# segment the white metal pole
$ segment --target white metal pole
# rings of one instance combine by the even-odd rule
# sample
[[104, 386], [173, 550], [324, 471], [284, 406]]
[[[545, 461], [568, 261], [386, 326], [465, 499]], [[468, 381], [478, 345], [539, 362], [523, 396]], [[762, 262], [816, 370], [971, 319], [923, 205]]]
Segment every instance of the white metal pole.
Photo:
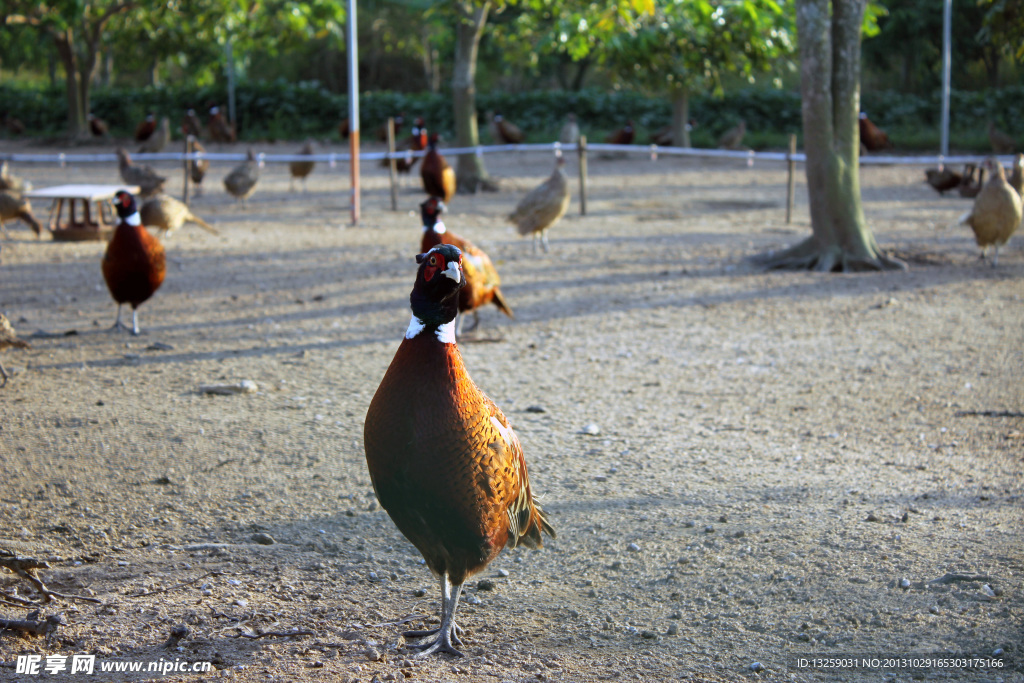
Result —
[[359, 148], [360, 142], [358, 61], [356, 0], [347, 0], [348, 20], [347, 42], [349, 121], [350, 131], [349, 140], [351, 160], [351, 211], [352, 225], [359, 225], [360, 216]]
[[948, 156], [949, 152], [950, 99], [951, 75], [951, 18], [952, 0], [944, 0], [943, 19], [943, 69], [942, 92], [941, 135], [940, 152], [942, 156]]

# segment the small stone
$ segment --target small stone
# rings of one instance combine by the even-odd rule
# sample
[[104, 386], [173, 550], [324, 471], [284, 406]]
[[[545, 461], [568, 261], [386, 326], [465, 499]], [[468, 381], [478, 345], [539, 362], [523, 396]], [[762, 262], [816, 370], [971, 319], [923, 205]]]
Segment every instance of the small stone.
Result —
[[478, 605], [483, 603], [477, 596], [473, 595], [469, 595], [465, 598], [465, 602], [472, 605]]
[[593, 436], [599, 435], [601, 432], [600, 427], [595, 423], [589, 423], [583, 427], [582, 432], [583, 434]]
[[145, 350], [150, 351], [167, 351], [175, 349], [173, 346], [165, 343], [159, 342], [155, 342], [147, 346]]
[[276, 543], [275, 539], [267, 533], [261, 533], [257, 533], [252, 536], [251, 540], [255, 543], [263, 545], [272, 545]]
[[872, 513], [869, 513], [865, 520], [865, 521], [870, 522], [879, 522], [881, 521], [877, 516]]
[[686, 528], [693, 528], [697, 525], [695, 521], [685, 521], [682, 525]]
[[418, 588], [413, 591], [413, 595], [416, 597], [424, 597], [426, 594], [427, 590], [422, 588]]
[[375, 571], [371, 571], [369, 574], [369, 580], [375, 582], [379, 580], [379, 576], [378, 575]]
[[991, 654], [995, 657], [1001, 657], [1005, 654], [1003, 648], [996, 648]]
[[208, 597], [213, 595], [213, 591], [207, 588], [201, 590], [201, 595]]
[[939, 614], [939, 609], [938, 607], [933, 605], [933, 606], [929, 607], [929, 613], [934, 614]]
[[714, 533], [715, 529], [712, 525], [708, 525], [704, 527], [704, 532], [710, 534], [710, 533]]
[[674, 624], [670, 624], [666, 632], [666, 635], [673, 636], [678, 634], [679, 629], [677, 624], [673, 623]]
[[745, 537], [745, 532], [742, 530], [737, 530], [733, 535], [734, 538], [741, 538]]
[[727, 520], [727, 516], [723, 513], [718, 519], [719, 524], [720, 523], [725, 523], [729, 520]]
[[373, 647], [369, 647], [365, 652], [366, 658], [370, 661], [375, 661], [373, 662], [381, 661], [382, 655], [380, 651]]
[[905, 590], [910, 588], [911, 584], [911, 583], [908, 579], [904, 578], [902, 578], [899, 583], [900, 587]]
[[243, 380], [234, 384], [222, 384], [200, 385], [197, 391], [202, 394], [225, 395], [233, 395], [254, 393], [258, 391], [258, 385], [254, 382], [250, 380]]
[[228, 581], [229, 585], [236, 586], [240, 586], [242, 582], [236, 579], [229, 579]]
[[640, 635], [645, 639], [649, 639], [653, 640], [658, 638], [658, 634], [651, 630], [643, 630]]
[[244, 599], [235, 599], [232, 604], [239, 607], [244, 608], [248, 607], [248, 601]]
[[477, 589], [483, 591], [493, 591], [495, 588], [495, 583], [488, 579], [480, 579], [477, 584]]
[[754, 672], [760, 672], [765, 670], [764, 665], [759, 662], [754, 662], [750, 664], [750, 670]]
[[588, 591], [587, 596], [591, 598], [596, 598], [597, 594], [595, 589], [592, 588]]
[[503, 569], [498, 569], [497, 572], [498, 576], [503, 577], [507, 577], [509, 576], [509, 572], [507, 570]]
[[981, 589], [984, 595], [991, 598], [996, 597], [996, 593], [993, 589], [989, 584], [984, 584]]
[[547, 412], [546, 408], [540, 405], [531, 405], [526, 408], [524, 412], [533, 413], [538, 413], [538, 414]]
[[635, 543], [630, 543], [627, 547], [627, 551], [632, 552], [639, 552], [641, 549], [639, 545]]

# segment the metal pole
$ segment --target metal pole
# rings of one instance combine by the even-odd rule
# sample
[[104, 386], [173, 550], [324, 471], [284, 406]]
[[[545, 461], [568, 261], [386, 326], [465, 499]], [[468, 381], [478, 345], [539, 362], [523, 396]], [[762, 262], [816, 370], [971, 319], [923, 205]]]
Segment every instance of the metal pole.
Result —
[[391, 201], [391, 207], [393, 211], [397, 211], [398, 188], [397, 185], [397, 163], [394, 157], [395, 151], [395, 123], [393, 117], [389, 117], [387, 121], [387, 140], [388, 150], [390, 154], [389, 161], [389, 170]]
[[347, 32], [348, 88], [350, 132], [349, 140], [351, 159], [351, 217], [353, 226], [358, 225], [360, 218], [359, 146], [360, 142], [358, 63], [356, 0], [348, 0], [347, 5], [348, 19]]
[[587, 193], [586, 189], [587, 173], [587, 164], [586, 157], [587, 139], [585, 135], [580, 135], [578, 143], [579, 169], [580, 195], [580, 215], [586, 215], [586, 199]]
[[946, 157], [949, 153], [950, 98], [951, 62], [951, 20], [952, 0], [944, 0], [943, 17], [943, 62], [941, 132], [940, 154]]
[[789, 144], [789, 150], [787, 156], [788, 173], [787, 196], [786, 224], [790, 224], [795, 200], [795, 161], [793, 157], [796, 153], [797, 147], [797, 134], [791, 134]]

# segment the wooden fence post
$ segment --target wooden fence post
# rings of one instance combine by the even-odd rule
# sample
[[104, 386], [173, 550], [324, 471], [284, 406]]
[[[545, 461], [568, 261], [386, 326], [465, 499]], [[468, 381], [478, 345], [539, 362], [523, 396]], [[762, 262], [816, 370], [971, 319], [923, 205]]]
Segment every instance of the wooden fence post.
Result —
[[587, 140], [585, 135], [580, 135], [578, 143], [579, 169], [580, 195], [580, 215], [586, 215], [586, 206], [587, 192], [586, 188], [587, 176], [587, 163], [586, 158]]
[[393, 117], [389, 117], [387, 121], [387, 141], [389, 156], [389, 170], [391, 201], [391, 206], [393, 211], [398, 211], [398, 196], [396, 160], [394, 156], [396, 147], [395, 140], [395, 122]]
[[[183, 203], [187, 206], [189, 203], [189, 186], [191, 174], [190, 171], [190, 166], [191, 162], [187, 157], [184, 161]], [[194, 139], [192, 135], [186, 134], [184, 144], [184, 150], [186, 155], [190, 154], [193, 150], [193, 141]]]
[[797, 138], [796, 134], [791, 134], [789, 144], [789, 150], [787, 156], [788, 174], [787, 197], [786, 224], [790, 224], [791, 222], [795, 199], [795, 162], [794, 158], [797, 148]]

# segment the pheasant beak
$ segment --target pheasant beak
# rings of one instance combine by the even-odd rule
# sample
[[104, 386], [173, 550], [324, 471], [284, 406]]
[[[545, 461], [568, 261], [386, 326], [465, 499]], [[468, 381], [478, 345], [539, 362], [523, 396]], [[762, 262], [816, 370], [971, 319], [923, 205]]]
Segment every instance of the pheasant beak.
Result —
[[461, 282], [462, 274], [461, 264], [459, 261], [453, 260], [448, 262], [447, 267], [442, 273], [447, 277], [455, 281], [457, 284]]

